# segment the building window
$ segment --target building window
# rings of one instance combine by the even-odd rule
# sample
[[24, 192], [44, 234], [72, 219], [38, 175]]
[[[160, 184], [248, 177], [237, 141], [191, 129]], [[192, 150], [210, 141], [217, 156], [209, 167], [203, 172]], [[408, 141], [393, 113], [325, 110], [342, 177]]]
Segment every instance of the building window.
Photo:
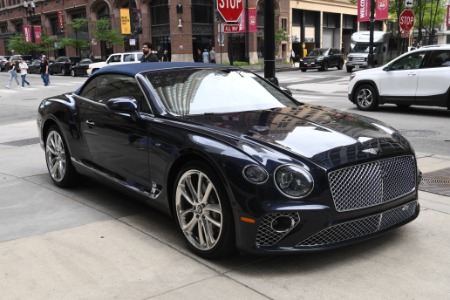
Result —
[[151, 24], [154, 25], [170, 24], [169, 17], [168, 0], [157, 0], [152, 2], [151, 11]]
[[195, 23], [200, 23], [207, 24], [214, 23], [214, 16], [213, 1], [203, 0], [193, 0], [192, 3], [192, 22]]
[[281, 21], [281, 26], [283, 30], [287, 32], [287, 20], [286, 18], [282, 18]]

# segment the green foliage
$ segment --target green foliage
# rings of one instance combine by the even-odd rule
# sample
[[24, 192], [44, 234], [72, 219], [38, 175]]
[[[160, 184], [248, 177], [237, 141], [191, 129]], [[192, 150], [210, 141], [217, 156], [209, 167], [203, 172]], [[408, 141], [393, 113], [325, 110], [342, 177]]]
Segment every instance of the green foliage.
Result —
[[31, 49], [29, 45], [30, 43], [25, 41], [25, 40], [22, 34], [18, 33], [17, 33], [12, 37], [11, 37], [9, 41], [8, 48], [9, 51], [13, 50], [18, 54], [26, 54], [31, 53]]
[[78, 50], [79, 49], [81, 49], [89, 47], [89, 41], [88, 41], [84, 39], [72, 38], [68, 38], [67, 37], [59, 39], [59, 43], [61, 44], [61, 47], [72, 47]]
[[116, 29], [112, 29], [110, 23], [111, 22], [107, 19], [103, 18], [96, 21], [96, 28], [93, 32], [93, 35], [97, 41], [104, 41], [112, 45], [123, 45], [124, 43], [124, 39], [122, 35]]
[[277, 45], [282, 43], [282, 41], [288, 41], [289, 39], [289, 37], [286, 31], [282, 29], [279, 29], [275, 34], [275, 42]]
[[242, 61], [234, 61], [233, 64], [235, 66], [248, 66], [249, 64], [248, 62]]
[[51, 51], [55, 50], [55, 43], [57, 40], [58, 39], [54, 36], [49, 36], [45, 34], [43, 34], [41, 38], [41, 42], [39, 45], [39, 52], [49, 53]]

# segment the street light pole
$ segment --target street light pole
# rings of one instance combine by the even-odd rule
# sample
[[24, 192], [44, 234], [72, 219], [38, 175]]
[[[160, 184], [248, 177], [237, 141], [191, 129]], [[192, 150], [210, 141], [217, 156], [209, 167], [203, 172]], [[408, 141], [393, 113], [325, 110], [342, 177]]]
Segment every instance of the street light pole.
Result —
[[371, 4], [370, 21], [370, 27], [369, 46], [368, 63], [368, 67], [371, 68], [373, 67], [374, 61], [373, 45], [374, 33], [374, 25], [375, 19], [374, 21], [375, 7], [376, 3], [375, 0], [371, 0]]
[[[35, 14], [35, 4], [33, 0], [30, 1], [29, 6], [27, 0], [24, 0], [23, 5], [25, 9], [26, 17], [30, 26], [30, 30], [31, 38], [32, 43], [35, 44], [35, 37], [33, 23], [33, 18]], [[32, 48], [32, 55], [34, 59], [34, 51]]]

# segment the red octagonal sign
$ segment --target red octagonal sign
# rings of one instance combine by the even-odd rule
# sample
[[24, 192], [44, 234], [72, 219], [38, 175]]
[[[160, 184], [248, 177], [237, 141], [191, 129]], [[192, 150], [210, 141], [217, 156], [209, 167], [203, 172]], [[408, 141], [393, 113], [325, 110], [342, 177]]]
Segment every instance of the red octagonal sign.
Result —
[[406, 9], [400, 14], [399, 21], [400, 28], [404, 31], [410, 31], [414, 25], [414, 14], [412, 10]]
[[237, 22], [243, 10], [243, 0], [217, 0], [217, 8], [219, 12], [223, 18], [226, 22]]

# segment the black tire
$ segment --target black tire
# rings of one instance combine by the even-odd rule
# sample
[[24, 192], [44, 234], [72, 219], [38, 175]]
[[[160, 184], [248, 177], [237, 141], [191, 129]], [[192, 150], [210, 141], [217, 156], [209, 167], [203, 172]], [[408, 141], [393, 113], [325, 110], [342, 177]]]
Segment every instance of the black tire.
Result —
[[325, 61], [322, 66], [320, 70], [323, 71], [327, 71], [328, 69], [328, 62]]
[[303, 68], [302, 67], [301, 72], [306, 72], [308, 70], [305, 68]]
[[342, 70], [343, 68], [344, 62], [343, 61], [339, 61], [337, 68], [338, 70]]
[[[206, 258], [216, 258], [230, 255], [235, 249], [234, 226], [232, 212], [227, 194], [220, 179], [208, 165], [199, 161], [192, 161], [181, 168], [174, 183], [173, 204], [174, 214], [179, 230], [190, 248], [196, 255]], [[207, 198], [204, 193], [209, 190]]]
[[49, 72], [49, 75], [53, 75], [54, 74], [52, 70], [49, 70], [48, 74]]
[[346, 69], [348, 73], [352, 72], [353, 68], [354, 67], [346, 67]]
[[50, 176], [55, 185], [62, 187], [69, 187], [76, 183], [78, 178], [78, 174], [73, 166], [71, 162], [71, 157], [68, 148], [59, 128], [56, 126], [51, 126], [45, 137], [45, 153], [47, 168]]
[[368, 84], [363, 84], [356, 89], [355, 98], [355, 102], [357, 106], [360, 110], [367, 111], [372, 111], [377, 109], [378, 105], [378, 97], [375, 89], [372, 85]]

